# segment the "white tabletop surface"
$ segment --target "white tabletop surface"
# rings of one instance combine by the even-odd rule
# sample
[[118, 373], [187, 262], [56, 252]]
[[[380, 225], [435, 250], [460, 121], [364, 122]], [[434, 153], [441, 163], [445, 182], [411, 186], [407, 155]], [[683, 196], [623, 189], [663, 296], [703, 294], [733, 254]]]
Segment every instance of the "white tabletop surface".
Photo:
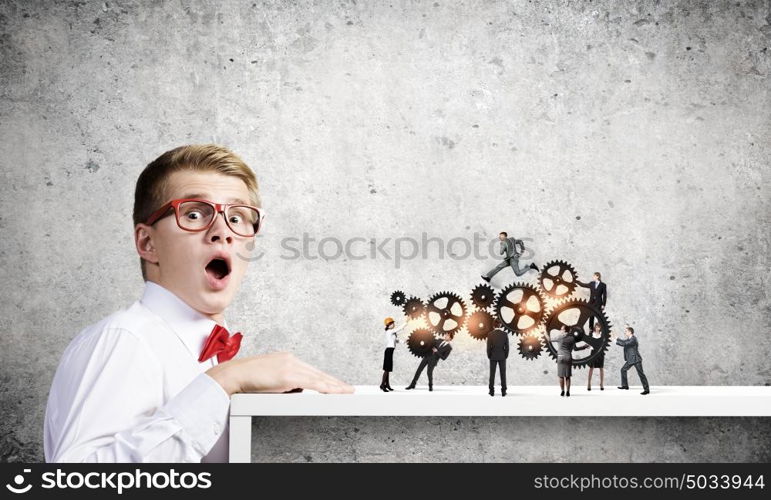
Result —
[[552, 386], [510, 386], [506, 397], [501, 397], [499, 386], [494, 397], [489, 396], [487, 386], [435, 386], [431, 393], [425, 385], [409, 391], [400, 386], [393, 392], [384, 393], [377, 386], [356, 386], [353, 394], [338, 395], [322, 394], [313, 391], [285, 394], [235, 394], [231, 401], [231, 416], [513, 416], [771, 416], [771, 386], [652, 386], [650, 395], [641, 395], [641, 386], [631, 386], [630, 390], [621, 390], [609, 385], [602, 392], [597, 385], [589, 393], [584, 385], [573, 386], [570, 397], [560, 397], [560, 388], [556, 384]]

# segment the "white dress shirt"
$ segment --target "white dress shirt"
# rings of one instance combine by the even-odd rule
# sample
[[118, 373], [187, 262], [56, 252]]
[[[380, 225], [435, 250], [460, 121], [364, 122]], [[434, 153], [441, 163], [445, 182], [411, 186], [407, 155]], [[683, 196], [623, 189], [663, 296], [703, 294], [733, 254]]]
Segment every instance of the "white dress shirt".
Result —
[[400, 341], [397, 338], [397, 333], [404, 329], [407, 325], [406, 321], [405, 323], [400, 326], [393, 329], [385, 330], [385, 334], [386, 348], [395, 348], [395, 343]]
[[85, 328], [73, 339], [64, 352], [54, 377], [48, 399], [44, 424], [44, 449], [46, 462], [228, 462], [228, 419], [230, 399], [222, 387], [204, 371], [217, 364], [216, 356], [199, 364], [198, 357], [215, 323], [160, 285], [146, 280], [142, 299]]

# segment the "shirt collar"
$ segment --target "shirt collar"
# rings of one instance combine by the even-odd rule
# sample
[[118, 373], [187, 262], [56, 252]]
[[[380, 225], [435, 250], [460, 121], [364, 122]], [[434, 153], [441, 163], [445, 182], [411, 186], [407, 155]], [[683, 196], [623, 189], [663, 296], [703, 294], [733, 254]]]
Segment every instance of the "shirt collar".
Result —
[[[197, 360], [211, 331], [217, 323], [193, 308], [176, 295], [164, 287], [154, 282], [147, 280], [145, 284], [145, 288], [140, 303], [147, 309], [161, 318], [181, 340], [194, 357]], [[227, 321], [223, 320], [224, 328], [228, 329]]]

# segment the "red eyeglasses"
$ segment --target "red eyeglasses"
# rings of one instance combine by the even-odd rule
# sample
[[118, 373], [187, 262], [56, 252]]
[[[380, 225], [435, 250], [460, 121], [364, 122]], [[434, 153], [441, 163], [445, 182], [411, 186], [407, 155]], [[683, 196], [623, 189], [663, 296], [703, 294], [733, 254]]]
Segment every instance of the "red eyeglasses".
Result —
[[213, 225], [216, 215], [222, 213], [227, 225], [235, 234], [246, 237], [251, 237], [257, 234], [261, 226], [265, 211], [257, 207], [243, 204], [222, 204], [200, 199], [176, 199], [168, 202], [156, 211], [146, 220], [145, 224], [151, 225], [167, 215], [168, 211], [173, 208], [178, 226], [185, 231], [197, 232], [206, 230]]

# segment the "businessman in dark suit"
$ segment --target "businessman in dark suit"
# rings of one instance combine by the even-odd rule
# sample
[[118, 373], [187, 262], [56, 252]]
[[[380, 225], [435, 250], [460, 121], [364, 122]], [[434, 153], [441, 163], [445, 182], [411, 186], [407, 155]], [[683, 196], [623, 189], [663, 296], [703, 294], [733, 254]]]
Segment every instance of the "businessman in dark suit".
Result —
[[[601, 276], [600, 272], [595, 272], [593, 275], [593, 281], [588, 283], [581, 282], [576, 279], [576, 283], [580, 286], [590, 289], [590, 294], [589, 303], [595, 306], [600, 310], [604, 310], [606, 304], [607, 294], [607, 287], [605, 283], [601, 281]], [[589, 316], [589, 332], [593, 331], [594, 325], [594, 316]]]
[[622, 386], [618, 387], [620, 389], [629, 390], [627, 372], [633, 365], [636, 369], [639, 377], [643, 385], [644, 391], [640, 394], [645, 395], [649, 394], [649, 386], [647, 378], [643, 370], [642, 363], [642, 358], [638, 349], [638, 342], [632, 327], [628, 326], [625, 329], [626, 339], [617, 339], [616, 344], [624, 347], [624, 357], [625, 363], [621, 369]]
[[410, 385], [406, 387], [406, 390], [414, 389], [423, 369], [427, 367], [428, 383], [429, 392], [433, 390], [433, 371], [440, 359], [446, 360], [452, 349], [451, 343], [453, 336], [448, 332], [443, 335], [443, 340], [435, 339], [432, 351], [422, 359]]
[[519, 260], [525, 249], [523, 240], [520, 240], [513, 237], [508, 237], [507, 232], [499, 232], [500, 248], [500, 254], [503, 255], [503, 260], [496, 266], [480, 277], [489, 283], [495, 274], [507, 267], [511, 267], [516, 276], [521, 276], [531, 270], [537, 271], [538, 267], [532, 262], [529, 266], [519, 267]]
[[501, 389], [501, 394], [505, 398], [507, 389], [506, 378], [506, 362], [509, 352], [509, 341], [507, 332], [501, 329], [502, 323], [497, 317], [494, 322], [494, 330], [488, 333], [487, 338], [487, 355], [490, 363], [489, 384], [489, 392], [490, 396], [494, 396], [494, 386], [496, 367], [499, 366]]

